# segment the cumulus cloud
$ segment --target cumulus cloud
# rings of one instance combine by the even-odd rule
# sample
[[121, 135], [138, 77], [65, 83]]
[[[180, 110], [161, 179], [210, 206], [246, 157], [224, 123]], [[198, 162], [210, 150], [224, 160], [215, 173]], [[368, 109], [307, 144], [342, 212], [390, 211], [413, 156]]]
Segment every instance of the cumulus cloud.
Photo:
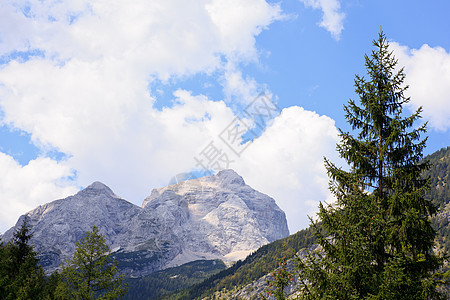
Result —
[[[101, 180], [110, 185], [120, 195], [139, 204], [152, 187], [167, 184], [166, 180], [175, 174], [192, 168], [193, 156], [234, 117], [232, 111], [222, 102], [191, 95], [185, 91], [178, 91], [173, 95], [174, 106], [160, 111], [153, 108], [154, 98], [153, 91], [148, 89], [155, 78], [163, 82], [198, 73], [224, 73], [227, 65], [258, 60], [254, 37], [282, 15], [280, 7], [261, 0], [241, 1], [205, 0], [194, 3], [183, 1], [117, 1], [113, 3], [100, 0], [48, 1], [31, 0], [24, 2], [8, 0], [0, 2], [0, 56], [6, 63], [0, 66], [0, 105], [2, 112], [2, 124], [31, 133], [32, 142], [42, 149], [55, 149], [69, 155], [65, 165], [77, 170], [77, 184], [84, 186], [95, 180]], [[28, 206], [36, 204], [22, 194], [20, 200]], [[20, 54], [30, 57], [21, 60]], [[17, 209], [16, 216], [24, 211]], [[26, 169], [34, 169], [34, 163]]]
[[410, 85], [406, 95], [411, 97], [410, 107], [413, 111], [422, 105], [423, 111], [422, 115], [432, 128], [436, 130], [445, 131], [450, 128], [450, 63], [450, 53], [441, 47], [431, 47], [426, 44], [422, 45], [419, 49], [412, 49], [394, 42], [390, 44], [394, 52], [394, 54], [399, 61], [399, 66], [404, 66], [406, 75], [406, 84]]
[[24, 213], [46, 202], [50, 199], [57, 199], [69, 196], [78, 190], [68, 178], [74, 175], [73, 170], [63, 163], [59, 163], [48, 158], [38, 158], [31, 161], [25, 166], [20, 166], [12, 157], [0, 152], [0, 194], [1, 200], [0, 221], [0, 231], [3, 232], [16, 222], [19, 215]]
[[249, 60], [254, 60], [258, 57], [254, 45], [256, 36], [271, 23], [282, 18], [281, 10], [279, 5], [270, 5], [264, 1], [216, 0], [206, 4], [205, 7], [214, 25], [215, 30], [219, 33], [219, 45], [228, 56], [232, 59], [238, 58], [240, 60], [244, 57]]
[[[236, 1], [214, 0], [191, 2], [170, 0], [158, 1], [50, 1], [31, 0], [26, 2], [8, 0], [0, 2], [0, 57], [13, 57], [16, 52], [36, 51], [38, 55], [24, 60], [12, 59], [0, 66], [0, 91], [1, 123], [30, 133], [32, 142], [42, 150], [55, 149], [68, 155], [64, 162], [41, 157], [22, 167], [9, 156], [0, 153], [2, 180], [0, 196], [5, 218], [1, 218], [1, 231], [12, 225], [19, 215], [40, 204], [72, 194], [81, 186], [86, 186], [97, 179], [106, 183], [120, 196], [139, 205], [152, 188], [165, 185], [171, 177], [197, 167], [194, 158], [210, 141], [219, 142], [218, 135], [236, 117], [228, 103], [179, 89], [173, 95], [173, 105], [157, 110], [153, 105], [157, 96], [149, 87], [154, 79], [165, 82], [199, 73], [214, 74], [223, 86], [225, 96], [251, 100], [261, 87], [256, 81], [243, 75], [238, 66], [259, 59], [254, 38], [272, 23], [282, 17], [279, 5], [269, 4], [262, 0]], [[283, 209], [288, 210], [289, 223], [293, 231], [308, 225], [305, 216], [317, 207], [317, 201], [328, 198], [322, 155], [334, 150], [335, 132], [333, 120], [298, 108], [287, 108], [243, 154], [232, 167], [242, 174], [249, 184], [276, 198]]]
[[250, 77], [244, 77], [241, 71], [235, 66], [231, 63], [229, 63], [226, 68], [224, 73], [222, 76], [221, 81], [226, 99], [229, 103], [235, 100], [245, 105], [252, 101], [261, 91], [264, 87], [256, 82], [256, 80]]
[[324, 156], [339, 165], [335, 149], [338, 138], [338, 132], [332, 119], [326, 116], [320, 116], [316, 113], [309, 111], [297, 106], [286, 108], [280, 114], [259, 138], [254, 141], [242, 154], [242, 158], [238, 161], [235, 168], [252, 187], [275, 198], [279, 206], [286, 212], [290, 231], [293, 233], [309, 225], [308, 215], [314, 218], [318, 208], [319, 201], [332, 201], [332, 196], [328, 190], [328, 179], [324, 165]]
[[240, 60], [256, 60], [255, 36], [274, 21], [281, 18], [281, 11], [279, 5], [271, 5], [262, 0], [241, 1], [205, 0], [194, 3], [173, 0], [169, 1], [116, 1], [112, 3], [99, 0], [93, 1], [82, 0], [76, 1], [45, 1], [33, 0], [21, 3], [11, 0], [1, 2], [0, 35], [0, 55], [16, 51], [39, 49], [45, 52], [47, 58], [63, 62], [75, 58], [92, 63], [100, 59], [115, 61], [124, 61], [136, 72], [141, 71], [141, 76], [156, 75], [162, 80], [172, 76], [212, 71], [221, 66], [223, 56], [229, 59]]
[[325, 29], [330, 32], [335, 39], [339, 40], [342, 30], [344, 29], [343, 22], [345, 18], [345, 14], [340, 11], [340, 4], [339, 0], [300, 0], [306, 7], [310, 7], [314, 9], [321, 9], [323, 13], [322, 19], [319, 25]]

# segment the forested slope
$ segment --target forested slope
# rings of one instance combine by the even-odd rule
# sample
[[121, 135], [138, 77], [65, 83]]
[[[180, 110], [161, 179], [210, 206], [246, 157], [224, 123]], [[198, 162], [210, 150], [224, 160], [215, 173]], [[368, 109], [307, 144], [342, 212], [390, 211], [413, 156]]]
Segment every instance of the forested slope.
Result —
[[170, 268], [156, 272], [142, 278], [129, 278], [125, 280], [128, 285], [128, 292], [124, 299], [134, 300], [137, 299], [156, 299], [177, 291], [187, 288], [195, 284], [200, 282], [206, 278], [227, 268], [221, 260], [202, 260], [198, 261], [190, 262], [178, 267]]
[[[303, 248], [311, 246], [314, 242], [311, 227], [300, 231], [288, 237], [263, 246], [244, 260], [236, 262], [233, 266], [224, 270], [214, 269], [217, 273], [205, 279], [201, 278], [183, 275], [185, 269], [178, 269], [170, 270], [168, 274], [156, 273], [152, 276], [130, 282], [130, 292], [136, 291], [135, 295], [143, 295], [144, 291], [150, 293], [148, 299], [158, 296], [162, 299], [202, 299], [206, 297], [210, 297], [219, 291], [229, 291], [246, 285], [266, 275], [277, 267], [279, 259], [282, 255], [283, 244], [286, 244], [286, 253], [288, 257]], [[430, 190], [427, 195], [439, 209], [437, 214], [432, 219], [433, 225], [437, 232], [437, 250], [446, 254], [450, 248], [450, 229], [449, 225], [450, 215], [450, 188], [449, 184], [450, 170], [450, 147], [446, 147], [424, 158], [431, 163], [431, 168], [424, 173], [424, 177], [430, 178]], [[170, 276], [175, 276], [175, 272], [184, 278], [182, 284], [169, 280]], [[187, 267], [188, 273], [194, 271], [195, 265]], [[160, 282], [164, 282], [164, 288], [157, 287]], [[164, 276], [158, 280], [154, 277]], [[177, 293], [169, 293], [177, 289]], [[155, 294], [154, 289], [158, 290]]]
[[425, 159], [429, 160], [432, 165], [429, 170], [425, 172], [424, 176], [430, 178], [431, 188], [428, 194], [429, 199], [432, 199], [433, 203], [439, 207], [438, 213], [433, 217], [432, 222], [433, 226], [437, 232], [437, 250], [442, 253], [449, 253], [450, 247], [450, 228], [449, 224], [450, 216], [450, 157], [450, 147], [446, 147], [426, 157]]
[[163, 299], [181, 299], [185, 300], [198, 299], [213, 295], [216, 291], [231, 290], [236, 287], [240, 287], [252, 282], [262, 277], [276, 268], [280, 257], [282, 257], [283, 243], [286, 247], [286, 256], [290, 257], [295, 253], [301, 249], [310, 246], [314, 244], [314, 238], [312, 234], [312, 230], [308, 228], [300, 231], [288, 237], [271, 243], [262, 247], [250, 255], [243, 261], [239, 261], [229, 268], [218, 273], [210, 277], [202, 282], [191, 287], [183, 291], [168, 296]]

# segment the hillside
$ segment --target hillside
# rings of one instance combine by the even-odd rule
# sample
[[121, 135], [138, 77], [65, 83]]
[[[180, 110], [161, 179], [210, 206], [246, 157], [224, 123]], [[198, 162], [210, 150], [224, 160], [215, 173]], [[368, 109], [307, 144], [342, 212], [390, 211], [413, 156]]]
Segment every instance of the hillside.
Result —
[[172, 299], [186, 300], [195, 299], [202, 299], [205, 297], [212, 296], [217, 292], [226, 291], [230, 291], [238, 287], [244, 286], [262, 277], [274, 269], [278, 266], [278, 260], [282, 255], [283, 243], [286, 249], [286, 255], [291, 256], [299, 250], [314, 244], [314, 238], [312, 234], [312, 230], [308, 228], [300, 231], [290, 236], [271, 243], [262, 247], [250, 255], [243, 261], [239, 261], [229, 268], [214, 275], [200, 283], [193, 286], [185, 290], [163, 298], [167, 300]]
[[[249, 284], [254, 282], [275, 269], [278, 265], [278, 260], [282, 255], [282, 246], [285, 242], [288, 256], [301, 249], [310, 246], [315, 242], [310, 228], [298, 232], [288, 237], [264, 246], [241, 262], [240, 261], [231, 267], [185, 290], [169, 296], [163, 299], [204, 299], [202, 298], [213, 299], [218, 296], [221, 299], [228, 299], [233, 292], [240, 289]], [[431, 163], [431, 168], [424, 173], [424, 178], [430, 178], [430, 190], [427, 195], [428, 199], [432, 199], [434, 204], [439, 208], [437, 213], [432, 219], [432, 224], [437, 232], [436, 243], [437, 245], [436, 250], [442, 253], [449, 253], [450, 245], [450, 228], [449, 224], [450, 216], [450, 188], [449, 183], [450, 175], [450, 147], [446, 147], [424, 158]], [[246, 288], [255, 288], [252, 284]], [[260, 280], [263, 284], [265, 280]]]
[[450, 147], [446, 147], [426, 157], [432, 165], [429, 170], [423, 175], [430, 178], [430, 182], [431, 188], [427, 197], [432, 200], [435, 205], [439, 207], [439, 211], [432, 219], [433, 226], [437, 232], [437, 243], [436, 250], [442, 253], [449, 253], [450, 247], [450, 227], [449, 225], [450, 219]]
[[282, 254], [282, 244], [286, 245], [287, 253], [292, 256], [295, 251], [310, 246], [315, 242], [310, 229], [305, 229], [283, 239], [271, 243], [260, 248], [242, 261], [240, 260], [227, 269], [221, 261], [208, 261], [204, 260], [192, 262], [181, 266], [167, 269], [140, 278], [130, 279], [126, 279], [129, 286], [128, 294], [124, 299], [193, 299], [211, 296], [217, 292], [224, 290], [228, 291], [238, 286], [244, 286], [262, 277], [278, 266], [278, 259]]
[[143, 299], [154, 299], [189, 287], [227, 268], [226, 265], [220, 260], [202, 260], [187, 263], [181, 266], [170, 268], [156, 272], [142, 278], [127, 278], [126, 281], [129, 289], [124, 299], [128, 300]]

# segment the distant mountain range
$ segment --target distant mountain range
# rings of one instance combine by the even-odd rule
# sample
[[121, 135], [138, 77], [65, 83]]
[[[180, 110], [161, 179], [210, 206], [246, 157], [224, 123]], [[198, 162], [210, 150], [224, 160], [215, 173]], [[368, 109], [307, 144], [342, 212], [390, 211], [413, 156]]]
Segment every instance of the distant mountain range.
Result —
[[142, 207], [137, 206], [121, 198], [105, 185], [99, 182], [95, 182], [75, 195], [42, 205], [20, 217], [16, 225], [4, 234], [3, 241], [7, 241], [22, 224], [24, 217], [28, 219], [33, 235], [31, 242], [47, 273], [53, 272], [65, 260], [73, 254], [76, 242], [81, 240], [93, 225], [97, 226], [119, 262], [119, 268], [128, 277], [140, 277], [167, 268], [198, 260], [215, 260], [234, 261], [245, 258], [249, 253], [264, 245], [289, 235], [285, 214], [277, 205], [274, 199], [253, 189], [244, 182], [243, 178], [232, 170], [224, 170], [215, 175], [190, 180], [154, 190], [143, 202]]

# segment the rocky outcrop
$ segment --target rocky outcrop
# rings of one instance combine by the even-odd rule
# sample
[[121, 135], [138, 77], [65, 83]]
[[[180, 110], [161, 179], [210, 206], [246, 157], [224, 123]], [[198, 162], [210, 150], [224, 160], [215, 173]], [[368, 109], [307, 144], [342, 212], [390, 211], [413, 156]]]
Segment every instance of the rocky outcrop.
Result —
[[240, 176], [231, 170], [224, 170], [215, 175], [194, 179], [154, 190], [144, 201], [141, 208], [117, 196], [105, 185], [99, 182], [94, 183], [75, 195], [40, 206], [20, 218], [16, 225], [4, 234], [3, 240], [11, 239], [13, 231], [22, 224], [24, 218], [28, 218], [33, 234], [32, 243], [47, 271], [52, 272], [65, 260], [72, 255], [76, 247], [75, 243], [83, 238], [86, 232], [96, 225], [105, 237], [119, 263], [119, 267], [129, 276], [141, 276], [168, 267], [199, 259], [214, 259], [235, 260], [243, 258], [250, 252], [269, 242], [285, 237], [289, 234], [284, 212], [278, 207], [273, 199], [249, 187]]
[[[273, 274], [280, 268], [277, 268], [276, 270], [244, 286], [231, 291], [224, 296], [224, 299], [235, 300], [260, 300], [264, 299], [269, 300], [276, 300], [273, 294], [268, 292], [275, 288], [267, 283], [275, 281]], [[315, 244], [309, 247], [304, 248], [297, 252], [296, 257], [287, 260], [286, 265], [286, 269], [290, 274], [294, 275], [287, 285], [284, 289], [284, 294], [287, 299], [299, 299], [301, 286], [299, 285], [298, 270], [296, 266], [298, 265], [297, 259], [302, 260], [306, 258], [308, 253], [319, 251], [322, 249], [319, 245]]]

